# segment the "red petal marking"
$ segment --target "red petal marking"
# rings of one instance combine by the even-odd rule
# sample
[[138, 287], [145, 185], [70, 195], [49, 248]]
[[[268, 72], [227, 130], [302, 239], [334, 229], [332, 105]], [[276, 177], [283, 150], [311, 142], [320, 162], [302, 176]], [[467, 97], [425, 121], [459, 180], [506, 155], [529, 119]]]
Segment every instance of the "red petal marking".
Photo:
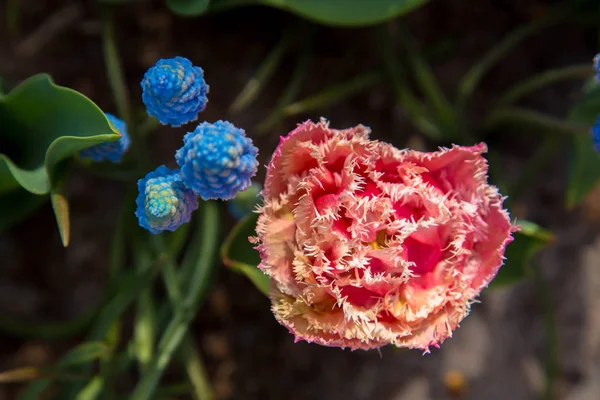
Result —
[[377, 294], [367, 289], [362, 288], [353, 286], [344, 286], [340, 287], [343, 298], [347, 296], [347, 301], [356, 306], [367, 308], [374, 306], [380, 298]]
[[398, 167], [401, 165], [400, 162], [393, 160], [386, 163], [381, 159], [378, 159], [375, 166], [376, 171], [383, 173], [380, 179], [381, 181], [391, 183], [404, 183], [398, 172]]
[[422, 173], [421, 176], [424, 182], [432, 186], [437, 189], [443, 193], [446, 193], [442, 186], [438, 180], [436, 180], [434, 176], [428, 173]]
[[339, 200], [337, 194], [326, 194], [315, 199], [315, 205], [317, 212], [321, 215], [325, 214], [336, 208], [339, 203]]
[[345, 163], [346, 159], [351, 152], [351, 149], [347, 148], [343, 151], [339, 150], [335, 153], [328, 154], [328, 158], [325, 164], [328, 169], [332, 172], [341, 173]]
[[380, 322], [395, 323], [398, 321], [389, 311], [385, 310], [377, 314], [377, 320]]
[[427, 214], [427, 210], [423, 207], [412, 205], [409, 203], [396, 202], [393, 206], [395, 214], [398, 219], [410, 219], [411, 216], [413, 216], [415, 221], [418, 221], [419, 219]]
[[410, 236], [404, 240], [403, 245], [402, 245], [406, 253], [406, 259], [416, 264], [410, 268], [412, 272], [421, 275], [431, 272], [435, 267], [441, 258], [442, 252], [441, 246], [428, 244], [420, 241]]
[[332, 226], [333, 230], [334, 230], [340, 233], [345, 237], [350, 240], [352, 234], [348, 231], [352, 223], [352, 219], [345, 217], [345, 209], [343, 213], [341, 212], [339, 218], [333, 222]]
[[373, 275], [378, 274], [380, 274], [387, 271], [387, 269], [385, 265], [380, 259], [372, 257], [367, 266]]
[[381, 195], [382, 191], [377, 186], [375, 182], [370, 179], [366, 178], [366, 184], [362, 190], [357, 191], [357, 194], [366, 197], [372, 198]]

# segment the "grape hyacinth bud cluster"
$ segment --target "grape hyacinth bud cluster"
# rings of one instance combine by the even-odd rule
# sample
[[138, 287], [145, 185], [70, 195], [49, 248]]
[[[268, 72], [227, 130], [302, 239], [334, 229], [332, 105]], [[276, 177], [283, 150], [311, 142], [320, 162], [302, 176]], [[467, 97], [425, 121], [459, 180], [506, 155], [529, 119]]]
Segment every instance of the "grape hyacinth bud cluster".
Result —
[[126, 123], [122, 120], [111, 114], [105, 112], [105, 115], [114, 128], [121, 134], [121, 138], [115, 141], [102, 143], [89, 147], [79, 152], [80, 157], [86, 159], [90, 159], [96, 162], [107, 161], [114, 162], [112, 163], [120, 162], [124, 154], [128, 149], [130, 145], [130, 139], [127, 128]]
[[199, 113], [203, 111], [208, 100], [206, 95], [210, 90], [204, 79], [204, 71], [199, 67], [193, 66], [190, 60], [183, 57], [175, 57], [171, 59], [161, 59], [146, 72], [141, 83], [142, 91], [142, 99], [149, 115], [156, 117], [161, 124], [168, 124], [174, 127], [196, 120]]
[[[183, 145], [175, 154], [175, 160], [180, 168], [172, 170], [162, 165], [138, 181], [138, 196], [136, 200], [136, 215], [141, 226], [154, 234], [167, 230], [173, 231], [180, 225], [190, 221], [191, 213], [198, 208], [198, 197], [204, 200], [214, 199], [229, 200], [234, 199], [237, 193], [248, 189], [252, 183], [251, 179], [256, 174], [258, 165], [257, 157], [258, 151], [250, 138], [246, 137], [244, 130], [236, 127], [231, 122], [218, 120], [214, 123], [202, 122], [195, 129], [184, 136]], [[169, 59], [162, 59], [147, 71], [141, 83], [142, 89], [142, 98], [149, 115], [156, 117], [161, 124], [168, 124], [174, 127], [196, 120], [208, 101], [206, 95], [210, 89], [204, 80], [203, 70], [182, 56]]]

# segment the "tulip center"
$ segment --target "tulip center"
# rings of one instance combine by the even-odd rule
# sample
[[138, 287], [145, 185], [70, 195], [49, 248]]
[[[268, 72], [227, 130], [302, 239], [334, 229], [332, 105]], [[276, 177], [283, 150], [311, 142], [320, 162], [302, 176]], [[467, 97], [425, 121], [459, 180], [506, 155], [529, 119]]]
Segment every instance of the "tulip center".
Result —
[[385, 241], [386, 237], [386, 232], [385, 230], [381, 230], [376, 233], [376, 239], [370, 243], [371, 248], [375, 250], [383, 249], [388, 247]]

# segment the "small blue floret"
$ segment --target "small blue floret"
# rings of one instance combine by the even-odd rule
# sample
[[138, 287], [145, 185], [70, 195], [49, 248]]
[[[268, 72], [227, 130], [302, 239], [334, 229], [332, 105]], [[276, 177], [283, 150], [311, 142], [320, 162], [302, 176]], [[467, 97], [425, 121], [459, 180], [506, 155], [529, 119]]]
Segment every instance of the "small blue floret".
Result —
[[177, 56], [173, 58], [160, 60], [146, 72], [141, 83], [142, 91], [142, 99], [146, 107], [148, 114], [157, 118], [162, 125], [168, 124], [176, 127], [197, 119], [199, 113], [205, 109], [209, 87], [205, 82], [203, 70], [199, 67], [192, 65], [191, 61], [184, 57]]
[[130, 146], [130, 138], [128, 134], [127, 127], [124, 121], [109, 113], [105, 113], [107, 118], [117, 131], [121, 134], [121, 138], [118, 140], [110, 142], [102, 143], [92, 146], [79, 152], [80, 157], [92, 159], [94, 161], [99, 162], [107, 160], [113, 162], [120, 162], [124, 154]]
[[260, 193], [263, 187], [258, 183], [254, 182], [245, 190], [238, 193], [233, 200], [227, 202], [228, 209], [230, 213], [235, 219], [239, 220], [251, 213], [256, 209], [258, 204], [261, 202], [261, 198]]
[[252, 144], [252, 140], [246, 137], [243, 130], [226, 121], [218, 121], [213, 124], [203, 122], [192, 132], [187, 133], [184, 137], [184, 145], [176, 153], [175, 157], [178, 164], [181, 168], [182, 179], [187, 186], [204, 200], [215, 199], [229, 200], [234, 198], [237, 193], [246, 189], [251, 185], [251, 179], [256, 173], [258, 165], [257, 159], [258, 149]]
[[136, 200], [137, 209], [135, 213], [141, 226], [154, 234], [167, 230], [172, 231], [176, 230], [181, 224], [189, 222], [192, 212], [198, 208], [198, 197], [182, 183], [179, 170], [171, 170], [163, 165], [149, 173], [142, 179], [138, 180], [138, 196]]
[[600, 53], [596, 55], [593, 60], [594, 69], [596, 74], [596, 78], [597, 82], [600, 82]]
[[592, 137], [594, 146], [596, 151], [600, 153], [600, 114], [592, 128]]

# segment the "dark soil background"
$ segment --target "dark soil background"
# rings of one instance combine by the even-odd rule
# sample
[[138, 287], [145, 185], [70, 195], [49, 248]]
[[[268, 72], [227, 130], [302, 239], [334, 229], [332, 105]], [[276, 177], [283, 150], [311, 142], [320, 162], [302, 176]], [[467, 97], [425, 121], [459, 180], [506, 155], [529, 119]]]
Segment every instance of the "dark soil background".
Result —
[[[380, 351], [347, 351], [294, 342], [292, 336], [273, 319], [268, 302], [246, 279], [222, 268], [193, 328], [219, 399], [363, 399], [416, 400], [452, 398], [443, 380], [448, 371], [460, 371], [468, 381], [463, 399], [535, 399], [543, 391], [545, 361], [548, 355], [544, 311], [534, 284], [528, 281], [507, 289], [486, 292], [453, 338], [428, 355], [385, 348]], [[295, 47], [254, 105], [234, 116], [227, 109], [287, 26], [299, 22], [297, 17], [271, 8], [251, 7], [189, 20], [172, 15], [161, 1], [148, 1], [117, 8], [118, 43], [134, 105], [141, 108], [140, 81], [145, 71], [160, 58], [184, 55], [203, 68], [210, 90], [208, 106], [200, 120], [226, 119], [245, 129], [259, 147], [261, 163], [266, 164], [280, 137], [306, 119], [329, 118], [332, 128], [346, 128], [361, 123], [373, 129], [372, 137], [403, 147], [418, 134], [397, 105], [389, 83], [378, 85], [329, 107], [284, 121], [278, 128], [259, 136], [253, 128], [269, 114], [289, 79], [300, 47]], [[67, 250], [62, 247], [49, 204], [26, 221], [0, 236], [0, 315], [32, 321], [61, 321], [79, 315], [100, 302], [106, 282], [109, 247], [119, 206], [128, 183], [114, 182], [75, 170], [70, 185], [72, 240]], [[573, 400], [600, 399], [600, 240], [597, 214], [584, 207], [566, 212], [564, 206], [567, 153], [563, 149], [532, 185], [520, 203], [517, 214], [555, 231], [557, 243], [541, 253], [540, 264], [557, 315], [559, 360], [556, 398]], [[21, 26], [17, 35], [9, 35], [4, 16], [5, 0], [0, 2], [0, 75], [13, 84], [38, 72], [49, 72], [57, 83], [83, 92], [107, 112], [116, 113], [104, 68], [101, 43], [101, 15], [94, 1], [22, 0]], [[551, 2], [528, 0], [467, 0], [463, 1], [434, 1], [396, 21], [409, 28], [423, 49], [449, 40], [449, 50], [437, 56], [431, 66], [445, 91], [453, 98], [457, 82], [473, 63], [513, 29], [544, 14]], [[590, 62], [597, 49], [597, 34], [572, 23], [544, 30], [512, 50], [484, 80], [471, 103], [470, 124], [477, 124], [498, 94], [510, 84], [545, 69]], [[339, 29], [319, 26], [314, 32], [312, 57], [301, 98], [381, 65], [375, 28]], [[50, 364], [81, 338], [54, 341], [24, 338], [0, 332], [0, 371], [21, 366]], [[526, 130], [514, 130], [495, 134], [488, 143], [503, 151], [502, 174], [515, 177], [539, 144], [540, 137]], [[562, 117], [579, 92], [582, 82], [566, 82], [542, 90], [523, 101], [526, 106]], [[186, 128], [160, 128], [149, 137], [154, 165], [170, 164]], [[21, 387], [15, 384], [0, 385], [0, 400], [14, 398]], [[223, 212], [224, 232], [234, 221]], [[168, 376], [177, 376], [175, 367]]]

